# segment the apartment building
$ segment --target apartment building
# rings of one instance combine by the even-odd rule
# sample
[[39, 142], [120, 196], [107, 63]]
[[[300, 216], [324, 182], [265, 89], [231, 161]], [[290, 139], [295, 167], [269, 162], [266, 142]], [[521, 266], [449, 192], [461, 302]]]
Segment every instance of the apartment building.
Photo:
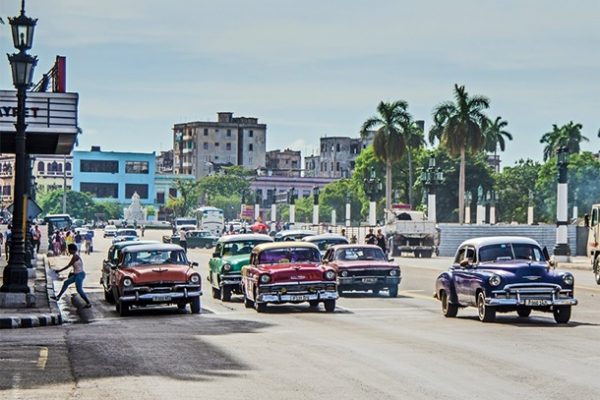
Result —
[[275, 176], [300, 177], [301, 163], [301, 152], [288, 149], [283, 150], [274, 150], [266, 152], [266, 165], [267, 173]]
[[372, 134], [367, 139], [344, 137], [320, 137], [320, 153], [317, 155], [305, 156], [305, 176], [312, 177], [347, 178], [351, 176], [355, 166], [355, 161], [361, 151], [369, 145], [372, 141]]

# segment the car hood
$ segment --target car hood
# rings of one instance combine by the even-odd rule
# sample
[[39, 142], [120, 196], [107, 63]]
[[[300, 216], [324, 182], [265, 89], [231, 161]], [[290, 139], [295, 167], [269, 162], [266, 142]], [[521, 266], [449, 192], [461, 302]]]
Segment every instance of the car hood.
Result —
[[131, 278], [134, 282], [134, 284], [146, 284], [156, 282], [186, 282], [192, 270], [189, 266], [173, 264], [163, 264], [159, 265], [149, 265], [126, 268], [122, 270], [124, 274]]
[[547, 263], [519, 261], [509, 261], [505, 262], [485, 263], [479, 263], [476, 270], [483, 272], [488, 272], [491, 274], [496, 274], [502, 277], [513, 280], [516, 282], [530, 282], [534, 283], [541, 282], [562, 284], [560, 278], [565, 272], [549, 269]]
[[354, 261], [336, 261], [330, 265], [338, 270], [349, 269], [383, 269], [387, 270], [393, 268], [398, 268], [398, 265], [386, 261], [370, 260], [372, 261], [364, 260], [358, 260]]
[[265, 264], [258, 267], [261, 273], [269, 273], [271, 276], [271, 283], [298, 281], [320, 281], [324, 279], [323, 275], [325, 268], [316, 263], [282, 263], [280, 264]]
[[228, 256], [222, 257], [222, 262], [223, 264], [227, 263], [231, 265], [232, 268], [231, 271], [240, 271], [243, 266], [249, 264], [250, 254], [240, 254], [242, 255], [238, 255]]

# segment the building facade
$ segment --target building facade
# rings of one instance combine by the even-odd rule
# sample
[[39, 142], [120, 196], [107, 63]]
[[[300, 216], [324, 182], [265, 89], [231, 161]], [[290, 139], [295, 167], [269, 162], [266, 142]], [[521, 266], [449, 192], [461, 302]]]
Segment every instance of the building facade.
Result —
[[167, 151], [161, 151], [156, 157], [156, 174], [173, 174], [173, 150], [169, 150]]
[[283, 150], [275, 150], [266, 152], [266, 168], [269, 175], [277, 176], [300, 177], [301, 167], [301, 152], [288, 149]]
[[218, 112], [216, 122], [194, 122], [175, 124], [173, 128], [174, 151], [173, 158], [174, 174], [194, 175], [197, 179], [208, 175], [222, 167], [237, 165], [252, 169], [264, 168], [266, 155], [266, 124], [259, 124], [257, 118], [239, 117], [233, 117], [233, 113], [227, 112]]
[[361, 151], [369, 145], [372, 141], [372, 134], [365, 139], [345, 137], [324, 137], [320, 138], [320, 153], [317, 155], [313, 155], [305, 157], [305, 176], [312, 177], [347, 178], [351, 176], [355, 166], [355, 161]]
[[91, 151], [73, 151], [73, 190], [90, 193], [97, 200], [106, 200], [118, 202], [122, 204], [129, 204], [134, 193], [139, 194], [141, 204], [156, 204], [155, 171], [156, 166], [155, 153], [111, 152], [101, 151], [100, 147], [93, 146]]

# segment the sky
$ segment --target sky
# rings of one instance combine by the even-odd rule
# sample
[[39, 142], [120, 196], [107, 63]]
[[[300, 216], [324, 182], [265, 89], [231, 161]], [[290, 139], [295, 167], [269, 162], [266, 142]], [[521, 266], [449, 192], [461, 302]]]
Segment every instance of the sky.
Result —
[[[464, 85], [469, 93], [490, 98], [489, 118], [503, 117], [513, 138], [501, 156], [505, 167], [524, 157], [542, 161], [541, 136], [552, 129], [552, 124], [582, 123], [584, 135], [590, 139], [583, 150], [600, 151], [600, 124], [600, 29], [597, 23], [600, 7], [598, 0], [583, 1], [473, 0], [302, 0], [111, 0], [93, 1], [71, 0], [26, 0], [26, 15], [38, 18], [32, 53], [39, 57], [35, 81], [51, 68], [56, 55], [67, 56], [67, 90], [79, 93], [80, 151], [99, 144], [103, 150], [148, 152], [166, 150], [172, 147], [172, 128], [175, 123], [216, 120], [216, 112], [229, 111], [238, 116], [256, 117], [267, 126], [267, 150], [290, 147], [308, 155], [318, 152], [320, 136], [358, 136], [362, 122], [375, 114], [379, 101], [406, 100], [415, 120], [423, 119], [429, 129], [433, 107], [452, 98], [454, 84]], [[0, 0], [0, 17], [17, 16], [21, 0]], [[14, 53], [7, 23], [0, 26], [0, 45], [4, 53]], [[9, 62], [0, 63], [0, 88], [12, 88]]]

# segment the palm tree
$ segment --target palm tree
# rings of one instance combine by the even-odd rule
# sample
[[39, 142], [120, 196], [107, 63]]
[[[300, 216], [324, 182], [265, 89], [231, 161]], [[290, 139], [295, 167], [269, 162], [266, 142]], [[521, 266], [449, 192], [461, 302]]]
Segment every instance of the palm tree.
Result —
[[412, 209], [414, 203], [413, 187], [414, 179], [412, 154], [412, 150], [425, 146], [425, 142], [423, 130], [423, 125], [411, 119], [409, 114], [409, 118], [402, 126], [402, 134], [404, 138], [406, 149], [408, 165], [408, 202]]
[[434, 125], [429, 133], [430, 142], [437, 138], [443, 146], [444, 145], [452, 156], [460, 155], [458, 202], [459, 214], [459, 223], [464, 223], [464, 203], [466, 152], [472, 153], [482, 150], [485, 144], [485, 138], [484, 133], [487, 127], [488, 120], [483, 111], [489, 107], [489, 100], [482, 96], [469, 96], [464, 87], [455, 84], [454, 89], [455, 102], [450, 101], [442, 103], [435, 108], [433, 113]]
[[487, 127], [484, 133], [485, 139], [485, 144], [484, 149], [489, 153], [493, 153], [496, 172], [499, 172], [499, 164], [496, 160], [498, 146], [501, 151], [505, 151], [506, 144], [505, 137], [507, 141], [513, 139], [512, 135], [504, 129], [508, 124], [508, 121], [503, 121], [499, 115], [494, 121], [488, 120], [487, 123]]
[[408, 103], [401, 100], [389, 103], [381, 101], [377, 107], [378, 115], [372, 117], [363, 123], [361, 130], [361, 136], [364, 140], [372, 129], [377, 129], [373, 141], [373, 147], [375, 156], [385, 163], [386, 173], [386, 183], [385, 187], [386, 203], [386, 210], [391, 210], [392, 194], [392, 164], [401, 158], [406, 148], [405, 141], [402, 131], [402, 127], [410, 119], [410, 115], [407, 111]]
[[576, 124], [571, 121], [570, 122], [560, 127], [555, 124], [552, 125], [552, 131], [545, 133], [541, 138], [540, 143], [545, 144], [543, 151], [543, 158], [545, 162], [554, 155], [559, 147], [563, 146], [567, 146], [569, 154], [579, 153], [581, 149], [580, 144], [583, 141], [589, 141], [589, 139], [581, 134], [582, 125], [578, 123]]

